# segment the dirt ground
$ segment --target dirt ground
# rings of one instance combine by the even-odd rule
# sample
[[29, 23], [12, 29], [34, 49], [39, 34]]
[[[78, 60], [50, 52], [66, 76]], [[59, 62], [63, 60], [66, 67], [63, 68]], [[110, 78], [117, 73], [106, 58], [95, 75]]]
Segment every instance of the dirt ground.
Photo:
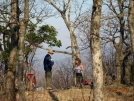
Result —
[[31, 92], [27, 92], [27, 94], [25, 94], [29, 97], [27, 97], [27, 101], [90, 101], [91, 97], [91, 93], [90, 95], [91, 91], [88, 89], [68, 89], [70, 90], [55, 91], [43, 91]]
[[[27, 97], [27, 101], [92, 101], [93, 99], [93, 91], [88, 87], [86, 87], [82, 89], [74, 88], [68, 90], [64, 90], [50, 91], [42, 91], [30, 92], [26, 92]], [[134, 101], [134, 88], [133, 86], [129, 87], [122, 85], [114, 85], [114, 84], [110, 86], [105, 86], [104, 93], [104, 101]]]
[[[26, 101], [92, 101], [93, 99], [93, 91], [89, 88], [91, 87], [86, 87], [82, 89], [74, 88], [73, 88], [66, 90], [54, 90], [50, 91], [46, 90], [42, 91], [26, 91]], [[119, 86], [113, 85], [109, 86], [106, 86], [104, 90], [104, 101], [134, 101], [134, 87], [131, 86], [131, 87], [124, 86], [118, 85]], [[17, 93], [16, 96], [17, 101], [19, 101], [19, 96]], [[4, 101], [4, 98], [0, 97], [0, 101]]]

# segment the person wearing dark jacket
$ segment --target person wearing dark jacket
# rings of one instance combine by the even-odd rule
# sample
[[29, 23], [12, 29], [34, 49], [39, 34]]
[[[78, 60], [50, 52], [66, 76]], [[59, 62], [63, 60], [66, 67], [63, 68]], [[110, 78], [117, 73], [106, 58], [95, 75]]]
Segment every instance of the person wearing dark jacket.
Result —
[[45, 57], [43, 62], [44, 66], [45, 73], [46, 85], [46, 89], [49, 89], [47, 90], [51, 89], [52, 76], [52, 72], [51, 72], [53, 64], [54, 66], [54, 61], [51, 59], [53, 58], [51, 58], [54, 53], [53, 50], [49, 50], [47, 55]]

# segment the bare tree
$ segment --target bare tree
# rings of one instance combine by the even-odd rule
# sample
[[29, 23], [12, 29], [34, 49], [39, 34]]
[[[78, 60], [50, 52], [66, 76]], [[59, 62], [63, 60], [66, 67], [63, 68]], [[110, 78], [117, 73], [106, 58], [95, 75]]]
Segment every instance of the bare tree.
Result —
[[93, 0], [92, 13], [91, 21], [90, 36], [90, 43], [92, 58], [93, 74], [93, 84], [94, 82], [93, 95], [94, 101], [103, 101], [104, 97], [103, 99], [103, 75], [102, 60], [101, 48], [100, 41], [100, 36], [99, 38], [100, 34], [99, 35], [100, 27], [100, 22], [101, 14], [102, 4], [102, 0]]
[[[81, 14], [81, 10], [83, 6], [83, 5], [86, 1], [87, 0], [82, 0], [81, 3], [81, 4], [82, 5], [78, 6], [79, 5], [78, 1], [74, 0], [76, 1], [70, 0], [61, 0], [63, 1], [57, 0], [59, 1], [51, 0], [44, 0], [47, 2], [55, 8], [60, 14], [64, 21], [70, 33], [71, 46], [72, 54], [73, 54], [72, 57], [73, 69], [75, 66], [75, 65], [74, 55], [75, 53], [78, 58], [82, 58], [80, 56], [80, 52], [78, 44], [75, 33], [75, 29], [76, 29], [80, 22], [78, 23], [74, 23], [77, 22], [78, 18]], [[72, 23], [71, 19], [71, 15], [77, 13], [77, 11], [79, 11], [78, 15], [77, 15], [73, 24]], [[75, 8], [74, 6], [75, 10], [73, 14], [72, 11], [73, 13], [72, 8], [73, 6], [71, 5], [75, 4]], [[75, 74], [74, 76], [74, 81], [75, 79]]]
[[[54, 1], [44, 0], [47, 2], [51, 5], [59, 12], [65, 23], [70, 33], [71, 44], [72, 52], [74, 51], [74, 48], [77, 54], [77, 57], [81, 58], [80, 57], [80, 53], [76, 38], [76, 37], [73, 30], [72, 30], [70, 17], [71, 15], [71, 10], [72, 0], [68, 0], [67, 3], [65, 0], [61, 1], [56, 1], [58, 2]], [[63, 9], [60, 9], [60, 7], [58, 7], [58, 3], [61, 4], [62, 2]]]
[[102, 25], [105, 25], [104, 23], [107, 23], [105, 27], [104, 30], [102, 26], [103, 32], [102, 39], [105, 40], [106, 43], [111, 42], [112, 42], [116, 50], [115, 53], [116, 70], [116, 79], [119, 85], [121, 82], [122, 68], [122, 64], [125, 57], [129, 55], [130, 55], [131, 52], [130, 45], [126, 40], [128, 40], [129, 36], [127, 25], [127, 2], [129, 1], [125, 0], [117, 0], [116, 3], [116, 5], [112, 0], [106, 1], [104, 0], [104, 5], [107, 5], [108, 9], [110, 10], [107, 16], [104, 19], [104, 14], [103, 17], [104, 22], [102, 20]]

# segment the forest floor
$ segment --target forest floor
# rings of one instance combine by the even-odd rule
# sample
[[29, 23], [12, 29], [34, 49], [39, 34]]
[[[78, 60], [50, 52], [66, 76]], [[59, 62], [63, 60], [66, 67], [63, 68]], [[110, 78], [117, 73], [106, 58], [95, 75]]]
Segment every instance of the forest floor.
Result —
[[[91, 90], [89, 86], [84, 87], [83, 89], [73, 88], [66, 90], [52, 90], [36, 91], [26, 91], [26, 101], [92, 101], [93, 97], [93, 93], [92, 88]], [[134, 88], [133, 86], [127, 87], [129, 86], [119, 85], [113, 85], [115, 84], [109, 86], [105, 86], [104, 93], [104, 101], [134, 101]], [[17, 95], [16, 97], [17, 101], [19, 101], [19, 96]], [[1, 99], [1, 96], [0, 99], [0, 101], [4, 101], [4, 99]]]
[[[89, 86], [85, 86], [83, 89], [73, 88], [66, 90], [62, 90], [46, 91], [48, 90], [43, 91], [27, 92], [26, 93], [27, 97], [27, 101], [92, 101], [93, 97], [93, 91]], [[128, 86], [130, 87], [123, 85], [121, 85], [113, 84], [109, 86], [105, 86], [104, 91], [104, 101], [134, 101], [134, 87], [132, 86]]]

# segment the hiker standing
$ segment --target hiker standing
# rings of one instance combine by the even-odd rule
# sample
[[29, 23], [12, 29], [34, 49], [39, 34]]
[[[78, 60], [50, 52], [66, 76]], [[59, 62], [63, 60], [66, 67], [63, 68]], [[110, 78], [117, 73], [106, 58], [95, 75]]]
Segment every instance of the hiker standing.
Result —
[[45, 73], [46, 85], [46, 89], [50, 90], [51, 88], [52, 78], [52, 74], [51, 69], [52, 71], [52, 66], [54, 65], [54, 61], [52, 59], [52, 55], [54, 54], [53, 50], [49, 50], [47, 55], [45, 57], [43, 62], [44, 66]]
[[81, 60], [78, 58], [75, 59], [76, 69], [75, 67], [76, 75], [76, 86], [80, 85], [79, 88], [82, 88], [83, 77], [82, 73], [83, 75], [83, 70], [84, 70]]

